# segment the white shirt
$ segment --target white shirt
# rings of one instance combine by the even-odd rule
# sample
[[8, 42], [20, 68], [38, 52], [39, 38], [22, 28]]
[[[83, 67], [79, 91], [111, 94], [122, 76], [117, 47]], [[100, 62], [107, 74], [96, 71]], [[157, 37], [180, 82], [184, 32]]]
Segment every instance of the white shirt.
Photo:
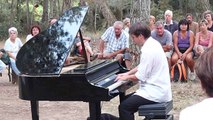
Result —
[[213, 120], [212, 112], [213, 110], [213, 98], [208, 98], [204, 100], [199, 103], [196, 104], [191, 106], [184, 109], [180, 112], [179, 120]]
[[26, 38], [26, 42], [29, 40], [33, 37], [32, 34], [28, 34]]
[[149, 37], [146, 41], [141, 49], [141, 54], [140, 63], [138, 66], [138, 70], [135, 75], [139, 80], [139, 88], [136, 92], [135, 94], [152, 101], [159, 102], [167, 102], [172, 100], [172, 96], [170, 80], [169, 69], [167, 60], [164, 52], [160, 43], [151, 37]]
[[5, 45], [4, 47], [5, 51], [12, 52], [15, 57], [16, 57], [17, 54], [19, 50], [23, 45], [20, 39], [21, 38], [16, 38], [15, 42], [13, 42], [15, 43], [11, 42], [10, 38], [6, 40]]

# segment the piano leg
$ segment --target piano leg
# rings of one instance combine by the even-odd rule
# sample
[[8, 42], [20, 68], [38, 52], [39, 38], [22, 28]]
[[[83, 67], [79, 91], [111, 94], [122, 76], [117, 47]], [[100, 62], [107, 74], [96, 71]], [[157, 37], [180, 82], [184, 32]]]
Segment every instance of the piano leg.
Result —
[[119, 95], [120, 103], [124, 100], [125, 100], [126, 97], [125, 94], [126, 96], [125, 92], [120, 92]]
[[90, 115], [90, 119], [88, 120], [100, 120], [101, 112], [100, 101], [96, 102], [89, 102], [89, 107]]
[[39, 120], [39, 113], [38, 115], [39, 112], [38, 101], [33, 100], [29, 101], [31, 102], [31, 110], [32, 116], [32, 120]]

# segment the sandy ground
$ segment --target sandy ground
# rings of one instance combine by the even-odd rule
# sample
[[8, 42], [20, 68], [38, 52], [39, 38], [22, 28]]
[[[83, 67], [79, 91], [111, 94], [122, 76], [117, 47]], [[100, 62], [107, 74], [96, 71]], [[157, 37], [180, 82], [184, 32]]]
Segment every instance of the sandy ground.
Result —
[[[14, 85], [9, 82], [7, 74], [7, 70], [5, 70], [2, 77], [0, 77], [0, 120], [31, 120], [30, 102], [19, 99], [19, 96], [18, 85]], [[40, 107], [39, 108], [39, 112], [40, 120], [85, 120], [89, 116], [88, 103], [82, 102], [73, 102], [56, 101], [58, 102], [52, 101], [41, 101], [43, 102], [39, 102]], [[171, 112], [174, 116], [174, 120], [178, 120], [179, 112], [186, 107], [196, 103], [200, 101], [205, 98], [205, 95], [201, 88], [199, 83], [197, 79], [194, 83], [190, 81], [186, 83], [172, 83], [173, 103], [173, 109]], [[115, 98], [108, 102], [102, 102], [102, 113], [109, 113], [118, 116], [118, 113], [117, 108], [119, 104], [119, 100], [117, 96], [116, 98]], [[129, 90], [126, 92], [131, 92], [136, 90], [138, 86], [134, 87], [133, 87]], [[142, 120], [142, 117], [138, 117], [138, 115], [136, 112], [135, 117], [136, 115], [136, 120]], [[2, 42], [0, 42], [0, 43], [0, 48], [4, 47]]]

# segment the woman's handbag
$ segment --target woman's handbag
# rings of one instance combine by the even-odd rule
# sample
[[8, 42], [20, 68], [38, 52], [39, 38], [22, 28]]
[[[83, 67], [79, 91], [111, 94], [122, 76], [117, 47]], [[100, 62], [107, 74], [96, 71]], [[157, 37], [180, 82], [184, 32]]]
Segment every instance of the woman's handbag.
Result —
[[178, 60], [177, 63], [172, 66], [171, 71], [171, 79], [176, 82], [179, 81], [183, 81], [181, 82], [187, 81], [187, 70], [185, 66], [183, 61], [182, 60]]

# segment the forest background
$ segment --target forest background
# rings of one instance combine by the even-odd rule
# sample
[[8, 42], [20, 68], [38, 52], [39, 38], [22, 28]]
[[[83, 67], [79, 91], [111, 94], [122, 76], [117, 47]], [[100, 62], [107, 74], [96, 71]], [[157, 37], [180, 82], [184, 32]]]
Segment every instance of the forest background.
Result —
[[[103, 30], [112, 25], [115, 20], [123, 20], [126, 16], [135, 20], [131, 22], [135, 22], [139, 20], [144, 21], [148, 20], [150, 14], [155, 16], [157, 20], [164, 20], [164, 14], [165, 10], [169, 9], [174, 12], [173, 19], [177, 21], [184, 17], [185, 17], [186, 13], [192, 13], [196, 22], [202, 18], [202, 13], [207, 10], [212, 10], [213, 6], [213, 0], [0, 0], [0, 41], [6, 40], [8, 36], [8, 28], [13, 26], [17, 28], [20, 36], [25, 36], [29, 33], [31, 25], [40, 25], [43, 31], [48, 27], [48, 21], [52, 18], [57, 18], [61, 16], [65, 10], [75, 6], [82, 5], [88, 5], [90, 8], [86, 19], [84, 23], [83, 31], [89, 31], [93, 33], [96, 33]], [[134, 19], [138, 17], [142, 17], [146, 19]]]

